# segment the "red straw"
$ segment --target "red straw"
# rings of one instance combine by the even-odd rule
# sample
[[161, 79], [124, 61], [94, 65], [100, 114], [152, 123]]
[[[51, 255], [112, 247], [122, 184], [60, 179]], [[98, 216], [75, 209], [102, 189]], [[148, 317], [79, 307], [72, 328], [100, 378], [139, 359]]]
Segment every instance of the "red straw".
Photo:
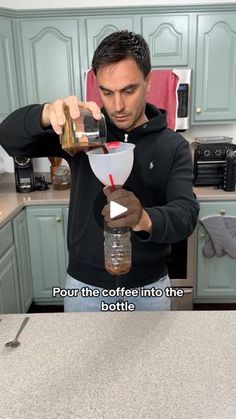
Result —
[[115, 186], [112, 174], [109, 174], [109, 177], [112, 188], [113, 191], [115, 191]]

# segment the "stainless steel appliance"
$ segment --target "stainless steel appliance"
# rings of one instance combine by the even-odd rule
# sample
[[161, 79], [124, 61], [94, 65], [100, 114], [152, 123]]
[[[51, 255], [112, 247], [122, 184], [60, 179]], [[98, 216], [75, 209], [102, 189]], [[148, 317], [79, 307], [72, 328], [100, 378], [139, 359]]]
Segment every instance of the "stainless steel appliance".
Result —
[[178, 103], [177, 112], [176, 131], [184, 131], [190, 128], [190, 103], [191, 81], [191, 69], [173, 69], [173, 72], [178, 76], [179, 82], [177, 90]]
[[195, 270], [194, 261], [195, 260], [193, 252], [194, 246], [194, 233], [189, 238], [177, 243], [172, 244], [172, 253], [168, 256], [166, 261], [168, 269], [171, 282], [171, 287], [177, 289], [183, 290], [184, 294], [182, 297], [173, 297], [171, 305], [172, 310], [192, 310], [193, 304], [193, 293], [194, 271]]
[[16, 184], [16, 191], [22, 193], [30, 192], [34, 191], [35, 187], [34, 186], [34, 176], [32, 160], [31, 158], [22, 156], [18, 156], [20, 157], [14, 157], [15, 182]]

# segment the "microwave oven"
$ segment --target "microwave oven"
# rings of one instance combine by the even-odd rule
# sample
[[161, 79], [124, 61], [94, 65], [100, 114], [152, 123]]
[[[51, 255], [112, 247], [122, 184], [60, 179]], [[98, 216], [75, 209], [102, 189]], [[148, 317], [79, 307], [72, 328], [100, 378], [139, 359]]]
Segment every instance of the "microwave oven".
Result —
[[177, 89], [177, 110], [176, 131], [184, 131], [190, 128], [190, 105], [191, 83], [191, 69], [173, 69], [173, 73], [177, 75], [179, 81]]

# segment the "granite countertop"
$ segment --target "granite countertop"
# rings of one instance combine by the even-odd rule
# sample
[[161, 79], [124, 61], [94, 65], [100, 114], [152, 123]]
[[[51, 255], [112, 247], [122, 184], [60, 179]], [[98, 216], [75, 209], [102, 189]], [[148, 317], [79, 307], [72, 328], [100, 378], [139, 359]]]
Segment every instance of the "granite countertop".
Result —
[[236, 406], [235, 390], [236, 386], [236, 313], [232, 311], [196, 311], [192, 312], [76, 313], [29, 314], [30, 319], [20, 338], [21, 345], [14, 349], [7, 348], [3, 345], [14, 337], [25, 315], [1, 315], [0, 330], [0, 416], [8, 419], [25, 418], [107, 419], [114, 418], [134, 419], [213, 418], [226, 419], [235, 418]]
[[[62, 190], [54, 190], [51, 185], [47, 191], [37, 191], [29, 193], [17, 193], [15, 189], [15, 185], [12, 180], [12, 176], [2, 176], [0, 183], [0, 227], [2, 226], [15, 215], [24, 207], [29, 205], [64, 204], [69, 205], [70, 189]], [[198, 199], [202, 201], [212, 200], [210, 201], [221, 200], [232, 200], [236, 201], [236, 192], [226, 192], [221, 189], [215, 189], [212, 187], [195, 187], [194, 191]]]

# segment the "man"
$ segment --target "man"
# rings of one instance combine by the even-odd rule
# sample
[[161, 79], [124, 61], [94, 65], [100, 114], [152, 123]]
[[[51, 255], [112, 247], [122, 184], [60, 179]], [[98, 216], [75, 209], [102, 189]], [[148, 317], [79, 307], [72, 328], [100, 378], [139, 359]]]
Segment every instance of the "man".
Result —
[[[79, 106], [88, 107], [96, 119], [101, 118], [101, 111], [94, 102], [82, 103], [73, 95], [44, 105], [31, 105], [16, 111], [0, 125], [0, 143], [10, 155], [39, 156], [61, 156], [67, 160], [71, 169], [71, 192], [68, 229], [69, 264], [66, 285], [69, 289], [87, 287], [100, 290], [122, 287], [130, 289], [143, 287], [162, 290], [162, 296], [122, 298], [133, 302], [137, 310], [169, 310], [170, 302], [164, 291], [170, 284], [165, 259], [170, 252], [170, 244], [183, 240], [191, 234], [196, 225], [199, 207], [192, 190], [192, 162], [188, 142], [180, 135], [166, 128], [166, 112], [146, 103], [146, 95], [150, 88], [150, 76], [151, 66], [148, 45], [141, 36], [127, 31], [119, 31], [108, 36], [100, 43], [93, 56], [92, 67], [96, 76], [104, 107], [102, 111], [105, 115], [108, 132], [108, 141], [128, 141], [135, 144], [134, 157], [134, 165], [130, 176], [122, 188], [112, 191], [102, 185], [92, 172], [86, 154], [82, 152], [72, 157], [61, 149], [58, 135], [62, 132], [62, 127], [65, 123], [64, 106], [69, 106], [71, 117], [75, 119], [79, 114]], [[132, 252], [132, 269], [128, 274], [114, 276], [105, 271], [103, 249], [103, 216], [110, 227], [129, 226], [131, 230]], [[121, 297], [82, 297], [79, 293], [79, 297], [65, 298], [65, 311], [100, 311], [101, 301], [112, 302], [120, 301]], [[129, 209], [117, 219], [112, 220], [109, 215], [109, 203], [112, 200]]]

